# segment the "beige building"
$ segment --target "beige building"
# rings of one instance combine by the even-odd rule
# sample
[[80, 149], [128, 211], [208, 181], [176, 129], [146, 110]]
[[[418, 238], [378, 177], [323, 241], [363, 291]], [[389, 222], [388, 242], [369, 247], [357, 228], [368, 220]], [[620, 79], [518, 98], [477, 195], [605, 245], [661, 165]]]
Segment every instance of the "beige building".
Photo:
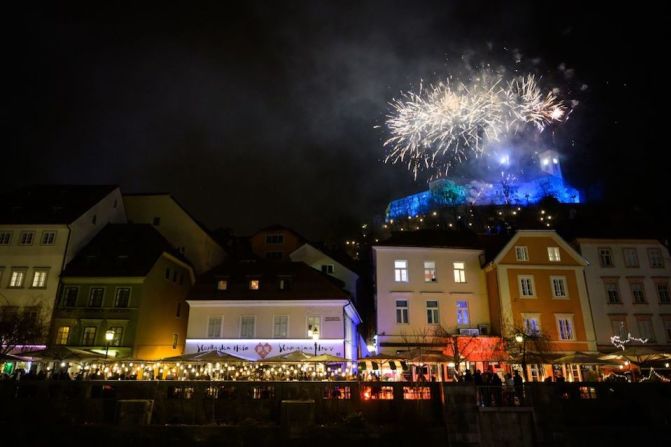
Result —
[[[6, 319], [19, 312], [31, 312], [46, 322], [50, 321], [59, 286], [59, 277], [65, 265], [108, 223], [122, 223], [126, 220], [123, 201], [118, 186], [85, 186], [63, 185], [59, 186], [35, 186], [23, 188], [6, 194], [2, 197], [3, 206], [0, 212], [0, 310]], [[42, 344], [43, 339], [34, 341]]]
[[356, 327], [360, 322], [360, 318], [348, 294], [327, 276], [302, 263], [294, 262], [270, 262], [259, 260], [225, 263], [199, 278], [189, 295], [189, 321], [185, 353], [214, 349], [232, 353], [250, 360], [259, 360], [296, 350], [314, 354], [329, 354], [350, 359], [357, 359], [358, 341]]
[[225, 252], [204, 227], [194, 218], [169, 194], [125, 194], [123, 198], [129, 222], [136, 223], [151, 224], [183, 255], [187, 258], [198, 274], [208, 271], [225, 260]]
[[377, 333], [378, 352], [391, 355], [410, 349], [421, 343], [430, 343], [432, 335], [439, 327], [451, 334], [470, 335], [487, 335], [489, 331], [489, 310], [485, 276], [480, 264], [484, 252], [469, 241], [450, 239], [448, 234], [432, 232], [436, 237], [423, 238], [422, 232], [393, 237], [382, 245], [374, 246], [376, 295]]
[[[135, 224], [111, 224], [101, 231], [66, 268], [62, 276], [62, 287], [57, 306], [54, 311], [49, 344], [89, 349], [102, 353], [107, 352], [111, 358], [130, 358], [153, 360], [179, 355], [183, 352], [188, 314], [186, 295], [195, 278], [191, 266], [151, 225]], [[108, 342], [105, 337], [107, 332], [112, 333], [112, 340]]]
[[574, 242], [578, 249], [589, 262], [585, 269], [585, 274], [599, 350], [604, 351], [614, 350], [614, 346], [611, 342], [612, 335], [626, 338], [630, 333], [633, 337], [647, 339], [647, 345], [663, 345], [667, 349], [671, 342], [671, 294], [669, 289], [671, 276], [671, 260], [668, 249], [657, 240], [647, 239], [595, 239], [579, 238]]

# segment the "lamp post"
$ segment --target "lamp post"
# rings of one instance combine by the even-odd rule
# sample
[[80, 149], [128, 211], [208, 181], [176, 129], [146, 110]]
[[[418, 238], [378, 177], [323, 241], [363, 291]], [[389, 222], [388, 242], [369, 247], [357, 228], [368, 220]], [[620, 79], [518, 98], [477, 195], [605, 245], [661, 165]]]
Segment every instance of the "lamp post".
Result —
[[308, 330], [308, 336], [310, 336], [314, 341], [314, 355], [317, 356], [318, 344], [317, 340], [319, 339], [319, 331], [317, 326], [310, 326]]
[[526, 344], [527, 338], [526, 334], [520, 332], [515, 335], [515, 340], [520, 346], [522, 356], [521, 359], [523, 377], [525, 382], [528, 382], [527, 372], [526, 357]]
[[111, 342], [114, 338], [114, 331], [110, 330], [107, 330], [105, 334], [106, 345], [105, 358], [105, 362], [108, 358], [108, 352], [109, 346]]

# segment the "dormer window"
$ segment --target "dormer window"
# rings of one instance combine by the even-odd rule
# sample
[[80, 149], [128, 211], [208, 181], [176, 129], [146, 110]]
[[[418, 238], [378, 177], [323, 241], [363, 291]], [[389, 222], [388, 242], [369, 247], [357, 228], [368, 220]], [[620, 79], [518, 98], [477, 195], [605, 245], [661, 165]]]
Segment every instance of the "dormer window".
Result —
[[217, 285], [217, 290], [227, 290], [228, 286], [228, 281], [224, 279], [220, 279], [222, 280], [218, 280]]
[[260, 280], [256, 279], [253, 279], [249, 281], [249, 289], [252, 290], [259, 290], [260, 286]]

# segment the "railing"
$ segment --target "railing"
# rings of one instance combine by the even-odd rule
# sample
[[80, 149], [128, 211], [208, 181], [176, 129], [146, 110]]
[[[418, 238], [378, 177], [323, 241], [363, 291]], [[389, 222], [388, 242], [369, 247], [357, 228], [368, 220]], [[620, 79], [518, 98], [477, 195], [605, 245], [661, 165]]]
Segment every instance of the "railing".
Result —
[[525, 392], [525, 386], [512, 387], [508, 386], [477, 386], [475, 394], [476, 404], [481, 407], [510, 407], [531, 406], [530, 394]]

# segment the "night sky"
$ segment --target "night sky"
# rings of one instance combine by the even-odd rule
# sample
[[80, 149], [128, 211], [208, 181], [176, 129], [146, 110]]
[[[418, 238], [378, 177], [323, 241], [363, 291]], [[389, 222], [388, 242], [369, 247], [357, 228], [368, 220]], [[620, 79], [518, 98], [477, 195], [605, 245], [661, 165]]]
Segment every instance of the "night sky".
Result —
[[578, 2], [366, 2], [276, 1], [272, 2], [183, 2], [179, 5], [93, 2], [86, 6], [63, 2], [57, 6], [3, 7], [3, 161], [0, 165], [0, 186], [5, 189], [32, 183], [119, 184], [125, 192], [170, 192], [210, 228], [229, 227], [242, 235], [273, 223], [284, 223], [313, 238], [331, 237], [382, 214], [388, 201], [426, 188], [401, 167], [383, 164], [384, 120], [389, 101], [401, 91], [415, 88], [420, 80], [438, 81], [457, 69], [464, 55], [509, 66], [518, 54], [525, 64], [530, 60], [548, 87], [561, 87], [580, 102], [565, 125], [543, 137], [562, 153], [564, 174], [572, 184], [608, 199], [663, 212], [669, 209], [668, 165], [661, 158], [668, 150], [668, 72], [668, 16], [663, 12], [632, 5], [622, 8], [607, 4], [588, 10]]

